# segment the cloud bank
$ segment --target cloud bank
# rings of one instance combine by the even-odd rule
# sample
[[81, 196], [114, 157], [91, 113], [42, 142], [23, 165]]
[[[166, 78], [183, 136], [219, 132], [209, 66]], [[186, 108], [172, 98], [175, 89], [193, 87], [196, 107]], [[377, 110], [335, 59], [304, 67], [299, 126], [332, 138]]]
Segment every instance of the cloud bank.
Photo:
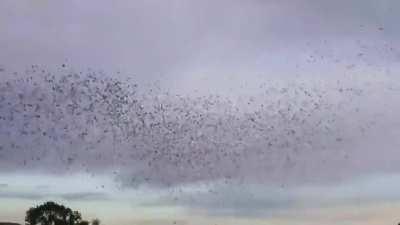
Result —
[[[140, 91], [136, 83], [97, 75], [92, 72], [78, 73], [61, 68], [62, 76], [47, 75], [46, 71], [34, 66], [30, 72], [34, 75], [26, 79], [5, 81], [1, 85], [1, 167], [2, 171], [23, 170], [37, 170], [47, 173], [64, 173], [80, 171], [94, 174], [111, 171], [116, 180], [123, 186], [134, 187], [141, 184], [172, 186], [182, 183], [222, 179], [228, 180], [256, 180], [269, 183], [327, 182], [374, 170], [383, 171], [397, 171], [397, 166], [388, 162], [397, 154], [394, 150], [397, 143], [393, 137], [398, 133], [396, 114], [399, 109], [395, 103], [397, 99], [397, 83], [373, 79], [373, 83], [365, 79], [355, 82], [337, 81], [333, 84], [328, 82], [300, 82], [265, 84], [261, 88], [260, 95], [243, 96], [236, 99], [217, 95], [201, 96], [188, 96], [176, 95], [160, 90]], [[378, 154], [373, 150], [378, 147], [384, 149], [386, 155]], [[385, 135], [379, 134], [382, 130], [386, 131]], [[374, 100], [386, 99], [379, 103]]]

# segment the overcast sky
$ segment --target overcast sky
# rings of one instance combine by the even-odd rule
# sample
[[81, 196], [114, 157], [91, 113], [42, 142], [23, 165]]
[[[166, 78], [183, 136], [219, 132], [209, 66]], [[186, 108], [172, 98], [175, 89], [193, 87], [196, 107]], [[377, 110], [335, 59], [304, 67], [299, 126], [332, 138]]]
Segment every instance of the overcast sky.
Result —
[[86, 218], [99, 217], [106, 225], [207, 224], [397, 224], [400, 220], [400, 168], [399, 163], [400, 103], [400, 55], [399, 0], [350, 0], [244, 1], [174, 1], [149, 0], [145, 1], [1, 0], [0, 8], [0, 220], [23, 222], [25, 209], [47, 200], [56, 200], [80, 210]]

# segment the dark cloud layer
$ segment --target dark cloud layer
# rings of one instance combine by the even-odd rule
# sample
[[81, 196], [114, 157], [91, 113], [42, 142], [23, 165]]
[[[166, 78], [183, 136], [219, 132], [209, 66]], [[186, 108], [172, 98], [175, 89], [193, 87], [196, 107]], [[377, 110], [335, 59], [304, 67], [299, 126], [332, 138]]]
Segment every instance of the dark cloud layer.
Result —
[[53, 198], [61, 199], [69, 201], [83, 201], [100, 200], [104, 200], [108, 198], [106, 194], [102, 193], [92, 192], [84, 192], [63, 194], [41, 193], [36, 193], [32, 192], [26, 193], [14, 191], [3, 191], [5, 192], [0, 192], [0, 198], [8, 199], [6, 198], [15, 199], [36, 200], [41, 200]]
[[70, 201], [74, 201], [78, 200], [81, 201], [100, 200], [104, 200], [108, 199], [108, 198], [107, 194], [95, 192], [82, 192], [80, 193], [74, 193], [64, 194], [60, 195], [61, 198]]

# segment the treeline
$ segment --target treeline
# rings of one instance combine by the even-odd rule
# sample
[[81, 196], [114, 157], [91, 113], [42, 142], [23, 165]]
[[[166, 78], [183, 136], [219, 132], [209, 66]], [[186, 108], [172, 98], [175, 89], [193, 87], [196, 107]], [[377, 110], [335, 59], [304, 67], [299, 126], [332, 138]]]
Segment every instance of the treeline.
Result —
[[79, 211], [75, 211], [63, 205], [61, 205], [51, 201], [49, 201], [40, 205], [30, 208], [26, 213], [25, 221], [26, 225], [100, 225], [100, 220], [96, 218], [89, 222], [88, 220], [84, 220], [80, 212]]

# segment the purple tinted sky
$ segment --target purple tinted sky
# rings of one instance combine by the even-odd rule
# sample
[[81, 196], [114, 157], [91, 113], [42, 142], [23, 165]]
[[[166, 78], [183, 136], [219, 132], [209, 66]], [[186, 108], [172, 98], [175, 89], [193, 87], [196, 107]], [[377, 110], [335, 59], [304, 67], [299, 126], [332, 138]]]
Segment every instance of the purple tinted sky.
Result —
[[[2, 0], [0, 4], [0, 62], [2, 83], [0, 87], [1, 107], [0, 138], [2, 145], [0, 151], [0, 199], [16, 205], [9, 218], [22, 217], [25, 205], [48, 198], [43, 193], [86, 209], [94, 202], [110, 201], [124, 206], [123, 212], [130, 212], [130, 201], [143, 203], [135, 208], [141, 212], [139, 220], [147, 218], [149, 206], [166, 213], [164, 206], [190, 209], [207, 217], [264, 219], [281, 220], [300, 204], [305, 211], [322, 205], [356, 208], [359, 203], [398, 203], [399, 196], [394, 189], [374, 184], [389, 182], [396, 188], [400, 182], [397, 175], [400, 169], [397, 162], [400, 128], [399, 88], [400, 30], [398, 26], [400, 3], [394, 0], [313, 1], [309, 0], [283, 1], [89, 1]], [[112, 77], [124, 83], [126, 78], [139, 85], [139, 92], [128, 99], [136, 103], [119, 118], [112, 109], [125, 107], [124, 102], [107, 109], [102, 98], [94, 104], [94, 110], [87, 110], [96, 89], [113, 82], [103, 77]], [[135, 127], [135, 135], [129, 134], [127, 139], [113, 140], [108, 122], [87, 123], [87, 119], [95, 116], [110, 121], [128, 119], [128, 128]], [[99, 79], [87, 87], [82, 82], [85, 76], [64, 81], [57, 79], [75, 71], [86, 73], [87, 68], [105, 71], [105, 75], [95, 74]], [[83, 182], [83, 187], [62, 187], [55, 176], [60, 174], [72, 184]], [[41, 69], [58, 76], [53, 83], [44, 82]], [[178, 213], [189, 225], [204, 222], [200, 217], [191, 222], [186, 213]], [[6, 80], [30, 76], [34, 79], [5, 84]], [[70, 82], [77, 82], [75, 88], [83, 91], [81, 95], [69, 88]], [[81, 111], [79, 117], [70, 111], [73, 104]], [[103, 209], [99, 206], [91, 215], [100, 215]], [[119, 136], [124, 137], [126, 130], [118, 127]], [[170, 198], [171, 192], [180, 198], [180, 202]], [[383, 215], [392, 214], [382, 205]], [[57, 83], [63, 92], [51, 88]], [[238, 197], [234, 202], [230, 198], [230, 192]], [[26, 111], [28, 104], [35, 105], [34, 109]], [[132, 90], [124, 85], [122, 92]], [[344, 212], [330, 209], [336, 215]], [[136, 197], [145, 191], [143, 199]], [[263, 187], [272, 192], [264, 194]], [[41, 132], [26, 133], [29, 129]], [[0, 211], [8, 206], [0, 204]], [[217, 93], [224, 97], [209, 96]], [[116, 96], [105, 91], [106, 96]], [[106, 221], [114, 221], [110, 215]], [[46, 101], [39, 100], [46, 95]]]

